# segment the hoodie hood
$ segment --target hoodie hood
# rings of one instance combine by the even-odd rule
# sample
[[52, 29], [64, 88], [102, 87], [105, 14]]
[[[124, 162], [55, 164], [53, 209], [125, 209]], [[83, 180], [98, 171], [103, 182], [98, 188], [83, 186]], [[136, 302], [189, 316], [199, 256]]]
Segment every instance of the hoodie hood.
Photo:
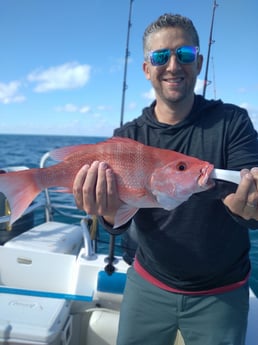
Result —
[[162, 148], [168, 148], [185, 154], [198, 156], [198, 153], [195, 155], [193, 141], [193, 136], [199, 139], [203, 130], [214, 127], [214, 121], [218, 124], [223, 122], [225, 113], [223, 103], [222, 101], [206, 100], [202, 96], [196, 95], [192, 109], [188, 116], [182, 121], [174, 125], [157, 122], [154, 111], [156, 102], [154, 101], [150, 106], [143, 109], [142, 115], [132, 121], [127, 123], [114, 131], [114, 136], [128, 137], [141, 142], [144, 144]]
[[217, 106], [222, 104], [222, 100], [207, 100], [200, 95], [195, 95], [194, 103], [190, 113], [184, 120], [174, 125], [171, 125], [157, 121], [154, 113], [154, 109], [156, 104], [155, 100], [150, 106], [143, 109], [142, 115], [139, 119], [139, 121], [143, 121], [149, 126], [153, 128], [157, 128], [161, 129], [168, 130], [178, 129], [193, 123], [198, 122], [204, 116], [209, 116], [212, 112], [213, 109], [217, 108]]

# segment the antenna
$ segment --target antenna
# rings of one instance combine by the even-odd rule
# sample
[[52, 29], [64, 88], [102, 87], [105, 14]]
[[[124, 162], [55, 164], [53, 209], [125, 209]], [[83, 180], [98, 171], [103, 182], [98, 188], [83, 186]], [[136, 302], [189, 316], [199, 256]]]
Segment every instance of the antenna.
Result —
[[205, 75], [204, 82], [203, 93], [203, 97], [205, 97], [207, 85], [211, 82], [208, 81], [208, 75], [209, 65], [210, 55], [211, 45], [215, 42], [213, 39], [213, 27], [214, 23], [215, 11], [218, 6], [218, 5], [216, 2], [216, 0], [214, 0], [213, 9], [212, 19], [211, 24], [209, 40], [208, 49], [207, 59]]
[[126, 44], [125, 57], [124, 70], [124, 74], [122, 92], [121, 110], [120, 121], [120, 126], [124, 125], [123, 124], [124, 112], [125, 99], [125, 95], [127, 87], [126, 81], [127, 79], [127, 69], [128, 59], [130, 55], [129, 48], [130, 34], [130, 30], [132, 25], [131, 23], [132, 5], [134, 0], [130, 0], [129, 14], [128, 21], [127, 37]]

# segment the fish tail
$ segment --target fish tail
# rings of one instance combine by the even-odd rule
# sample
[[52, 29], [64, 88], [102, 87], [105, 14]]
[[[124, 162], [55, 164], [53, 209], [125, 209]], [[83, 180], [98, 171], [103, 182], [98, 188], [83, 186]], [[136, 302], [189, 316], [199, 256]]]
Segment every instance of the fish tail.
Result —
[[8, 201], [10, 207], [11, 213], [10, 220], [10, 224], [13, 224], [24, 212], [41, 190], [37, 185], [36, 180], [36, 169], [31, 169], [15, 172], [11, 172], [3, 174], [0, 174], [0, 191], [4, 194]]

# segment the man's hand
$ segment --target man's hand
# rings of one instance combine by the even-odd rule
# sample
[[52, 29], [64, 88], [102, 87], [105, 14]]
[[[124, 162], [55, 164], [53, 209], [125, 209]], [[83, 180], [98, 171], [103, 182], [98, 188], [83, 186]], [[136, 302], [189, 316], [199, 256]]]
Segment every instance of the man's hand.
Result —
[[76, 175], [73, 186], [73, 192], [76, 204], [79, 209], [85, 210], [87, 214], [94, 215], [103, 216], [106, 221], [113, 226], [116, 212], [123, 203], [119, 198], [115, 177], [113, 172], [106, 163], [95, 161], [90, 166], [88, 165], [83, 166]]
[[258, 220], [258, 166], [249, 170], [244, 168], [241, 172], [241, 181], [235, 193], [228, 195], [223, 201], [226, 206], [231, 210], [231, 212], [247, 220], [252, 219]]

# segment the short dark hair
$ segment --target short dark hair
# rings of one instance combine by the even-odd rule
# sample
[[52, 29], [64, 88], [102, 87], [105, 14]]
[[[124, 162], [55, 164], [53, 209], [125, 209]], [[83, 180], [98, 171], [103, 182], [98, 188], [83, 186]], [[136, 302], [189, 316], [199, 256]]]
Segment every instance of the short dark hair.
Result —
[[197, 31], [192, 21], [188, 18], [178, 14], [164, 13], [166, 14], [161, 15], [157, 20], [153, 22], [148, 26], [144, 32], [143, 39], [143, 47], [145, 60], [147, 58], [147, 54], [150, 49], [149, 44], [149, 38], [152, 34], [157, 32], [164, 28], [174, 27], [178, 27], [189, 33], [193, 40], [194, 45], [199, 47], [200, 43], [199, 42], [199, 36]]

